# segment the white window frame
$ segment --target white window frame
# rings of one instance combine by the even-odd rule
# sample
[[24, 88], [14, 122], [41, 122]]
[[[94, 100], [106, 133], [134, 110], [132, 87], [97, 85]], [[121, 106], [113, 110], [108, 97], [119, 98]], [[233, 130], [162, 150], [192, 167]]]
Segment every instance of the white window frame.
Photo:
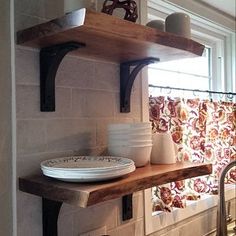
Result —
[[[236, 92], [235, 65], [235, 32], [229, 27], [230, 23], [225, 18], [221, 21], [227, 23], [225, 27], [213, 21], [200, 16], [201, 7], [199, 7], [198, 15], [181, 6], [181, 10], [172, 2], [178, 2], [178, 0], [158, 0], [160, 1], [152, 0], [148, 0], [146, 1], [140, 1], [140, 5], [141, 23], [145, 25], [150, 19], [165, 19], [167, 15], [177, 11], [186, 12], [191, 18], [192, 38], [197, 41], [212, 48], [212, 68], [211, 75], [214, 80], [211, 84], [211, 89], [217, 91]], [[217, 202], [217, 197], [213, 196], [200, 201], [191, 205], [185, 209], [177, 210], [172, 214], [164, 213], [160, 215], [153, 216], [152, 211], [152, 193], [151, 189], [146, 189], [144, 193], [145, 231], [145, 235], [147, 235], [162, 229], [203, 211], [216, 206]], [[148, 101], [148, 82], [147, 75], [148, 77], [147, 68], [142, 71], [142, 118], [143, 122], [149, 120]], [[234, 188], [228, 190], [226, 193], [226, 199], [229, 200], [235, 198], [234, 193]], [[199, 4], [193, 0], [183, 1], [189, 4]], [[213, 19], [218, 17], [213, 15]], [[209, 8], [208, 12], [212, 12]]]
[[214, 23], [195, 14], [187, 10], [179, 8], [168, 1], [162, 1], [149, 0], [147, 5], [148, 9], [147, 20], [156, 19], [164, 19], [171, 13], [179, 11], [187, 13], [191, 18], [191, 29], [192, 39], [193, 39], [212, 48], [212, 77], [214, 81], [211, 85], [211, 90], [222, 91], [235, 92], [236, 88], [235, 75], [235, 66], [233, 66], [235, 61], [235, 50], [233, 50], [235, 47], [235, 32], [218, 24]]
[[[155, 215], [152, 214], [152, 194], [151, 189], [144, 190], [144, 194], [145, 210], [144, 208], [145, 216], [145, 235], [148, 235], [157, 231], [159, 231], [169, 226], [173, 225], [196, 215], [200, 213], [215, 207], [218, 205], [218, 195], [203, 195], [200, 200], [194, 201], [187, 201], [187, 207], [182, 209], [175, 209], [172, 213], [167, 212], [163, 212], [159, 214]], [[226, 186], [225, 194], [225, 200], [230, 201], [235, 198], [235, 184]]]

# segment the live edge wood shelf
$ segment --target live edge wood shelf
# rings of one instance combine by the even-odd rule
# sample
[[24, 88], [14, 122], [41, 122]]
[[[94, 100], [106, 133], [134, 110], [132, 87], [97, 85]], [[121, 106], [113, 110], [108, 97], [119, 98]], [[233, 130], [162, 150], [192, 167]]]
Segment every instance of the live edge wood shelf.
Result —
[[132, 193], [138, 191], [143, 190], [158, 185], [174, 181], [210, 174], [212, 171], [212, 164], [196, 164], [184, 162], [185, 163], [179, 163], [167, 165], [150, 165], [141, 168], [137, 168], [135, 172], [121, 178], [106, 182], [90, 183], [67, 183], [43, 176], [41, 174], [24, 177], [19, 178], [19, 188], [21, 191], [39, 196], [43, 198], [43, 228], [44, 236], [52, 236], [57, 235], [57, 220], [60, 209], [63, 202], [84, 208], [93, 205], [109, 200], [121, 197], [123, 197], [123, 220], [132, 218]]
[[55, 111], [55, 75], [62, 59], [69, 52], [81, 56], [120, 63], [120, 74], [121, 78], [120, 87], [120, 108], [121, 112], [130, 112], [130, 95], [132, 86], [136, 76], [141, 69], [148, 64], [160, 61], [165, 61], [203, 55], [204, 46], [190, 39], [184, 38], [170, 33], [164, 32], [117, 18], [106, 14], [91, 11], [84, 9], [80, 9], [57, 19], [17, 32], [17, 44], [41, 49], [40, 58], [41, 103], [41, 111]]
[[149, 165], [145, 167], [138, 168], [132, 173], [125, 177], [106, 182], [88, 183], [67, 183], [41, 175], [36, 175], [19, 178], [19, 186], [20, 190], [29, 193], [53, 200], [59, 201], [74, 205], [81, 207], [87, 207], [102, 202], [120, 197], [137, 191], [142, 190], [158, 185], [178, 180], [180, 180], [198, 176], [210, 174], [212, 170], [211, 164], [177, 163], [179, 164], [159, 165]]

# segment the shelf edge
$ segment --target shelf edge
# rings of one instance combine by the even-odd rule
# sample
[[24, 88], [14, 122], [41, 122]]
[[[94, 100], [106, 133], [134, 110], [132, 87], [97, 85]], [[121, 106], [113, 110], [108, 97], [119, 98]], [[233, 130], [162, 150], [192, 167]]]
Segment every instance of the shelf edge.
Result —
[[[164, 184], [170, 182], [205, 175], [212, 173], [212, 164], [198, 164], [195, 166], [189, 166], [187, 165], [180, 169], [181, 165], [176, 169], [172, 171], [162, 172], [155, 174], [155, 170], [149, 173], [150, 168], [138, 168], [137, 171], [130, 174], [129, 175], [115, 181], [92, 184], [76, 184], [59, 181], [40, 175], [24, 177], [19, 178], [19, 189], [24, 192], [43, 197], [52, 200], [63, 202], [84, 208], [90, 206], [103, 202], [114, 199], [158, 185]], [[144, 169], [144, 178], [141, 173]]]
[[[121, 187], [119, 186], [112, 186], [108, 188], [102, 193], [98, 189], [98, 191], [91, 192], [88, 201], [87, 206], [95, 205], [95, 204], [106, 201], [118, 198], [132, 193], [150, 188], [159, 185], [180, 180], [201, 176], [209, 174], [212, 172], [212, 164], [204, 164], [206, 165], [202, 165], [199, 169], [199, 166], [195, 167], [189, 167], [182, 169], [171, 171], [167, 173], [163, 173], [153, 176], [149, 176], [137, 181], [138, 180], [134, 180], [124, 185], [125, 189], [122, 190], [122, 194], [119, 193]], [[170, 177], [169, 175], [173, 173], [175, 177]], [[149, 181], [151, 177], [152, 181]], [[176, 177], [177, 174], [178, 177]], [[131, 186], [136, 186], [134, 187]]]

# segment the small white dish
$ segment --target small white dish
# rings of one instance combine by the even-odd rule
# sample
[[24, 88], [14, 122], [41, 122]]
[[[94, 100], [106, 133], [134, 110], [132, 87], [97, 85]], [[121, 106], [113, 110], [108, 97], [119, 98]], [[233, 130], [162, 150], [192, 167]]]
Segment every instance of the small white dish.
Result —
[[114, 155], [123, 156], [130, 159], [134, 161], [136, 167], [140, 167], [144, 166], [148, 164], [150, 160], [151, 151], [152, 149], [152, 145], [150, 144], [146, 145], [132, 145], [114, 146], [108, 146], [108, 150], [109, 154]]

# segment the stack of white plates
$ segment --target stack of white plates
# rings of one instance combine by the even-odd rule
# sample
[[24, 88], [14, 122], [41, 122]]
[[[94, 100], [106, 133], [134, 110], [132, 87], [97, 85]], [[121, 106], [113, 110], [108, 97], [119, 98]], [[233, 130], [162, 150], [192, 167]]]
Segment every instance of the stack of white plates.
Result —
[[147, 122], [146, 123], [142, 123], [120, 124], [112, 124], [108, 126], [108, 151], [110, 155], [121, 156], [132, 159], [137, 167], [145, 166], [150, 160], [150, 156], [152, 147], [152, 138], [151, 123]]
[[49, 160], [41, 162], [41, 169], [44, 175], [55, 178], [61, 180], [71, 182], [91, 182], [98, 181], [107, 180], [119, 177], [125, 175], [134, 171], [135, 170], [135, 166], [133, 161], [129, 159], [121, 157], [103, 156], [75, 156], [71, 157], [58, 158]]

